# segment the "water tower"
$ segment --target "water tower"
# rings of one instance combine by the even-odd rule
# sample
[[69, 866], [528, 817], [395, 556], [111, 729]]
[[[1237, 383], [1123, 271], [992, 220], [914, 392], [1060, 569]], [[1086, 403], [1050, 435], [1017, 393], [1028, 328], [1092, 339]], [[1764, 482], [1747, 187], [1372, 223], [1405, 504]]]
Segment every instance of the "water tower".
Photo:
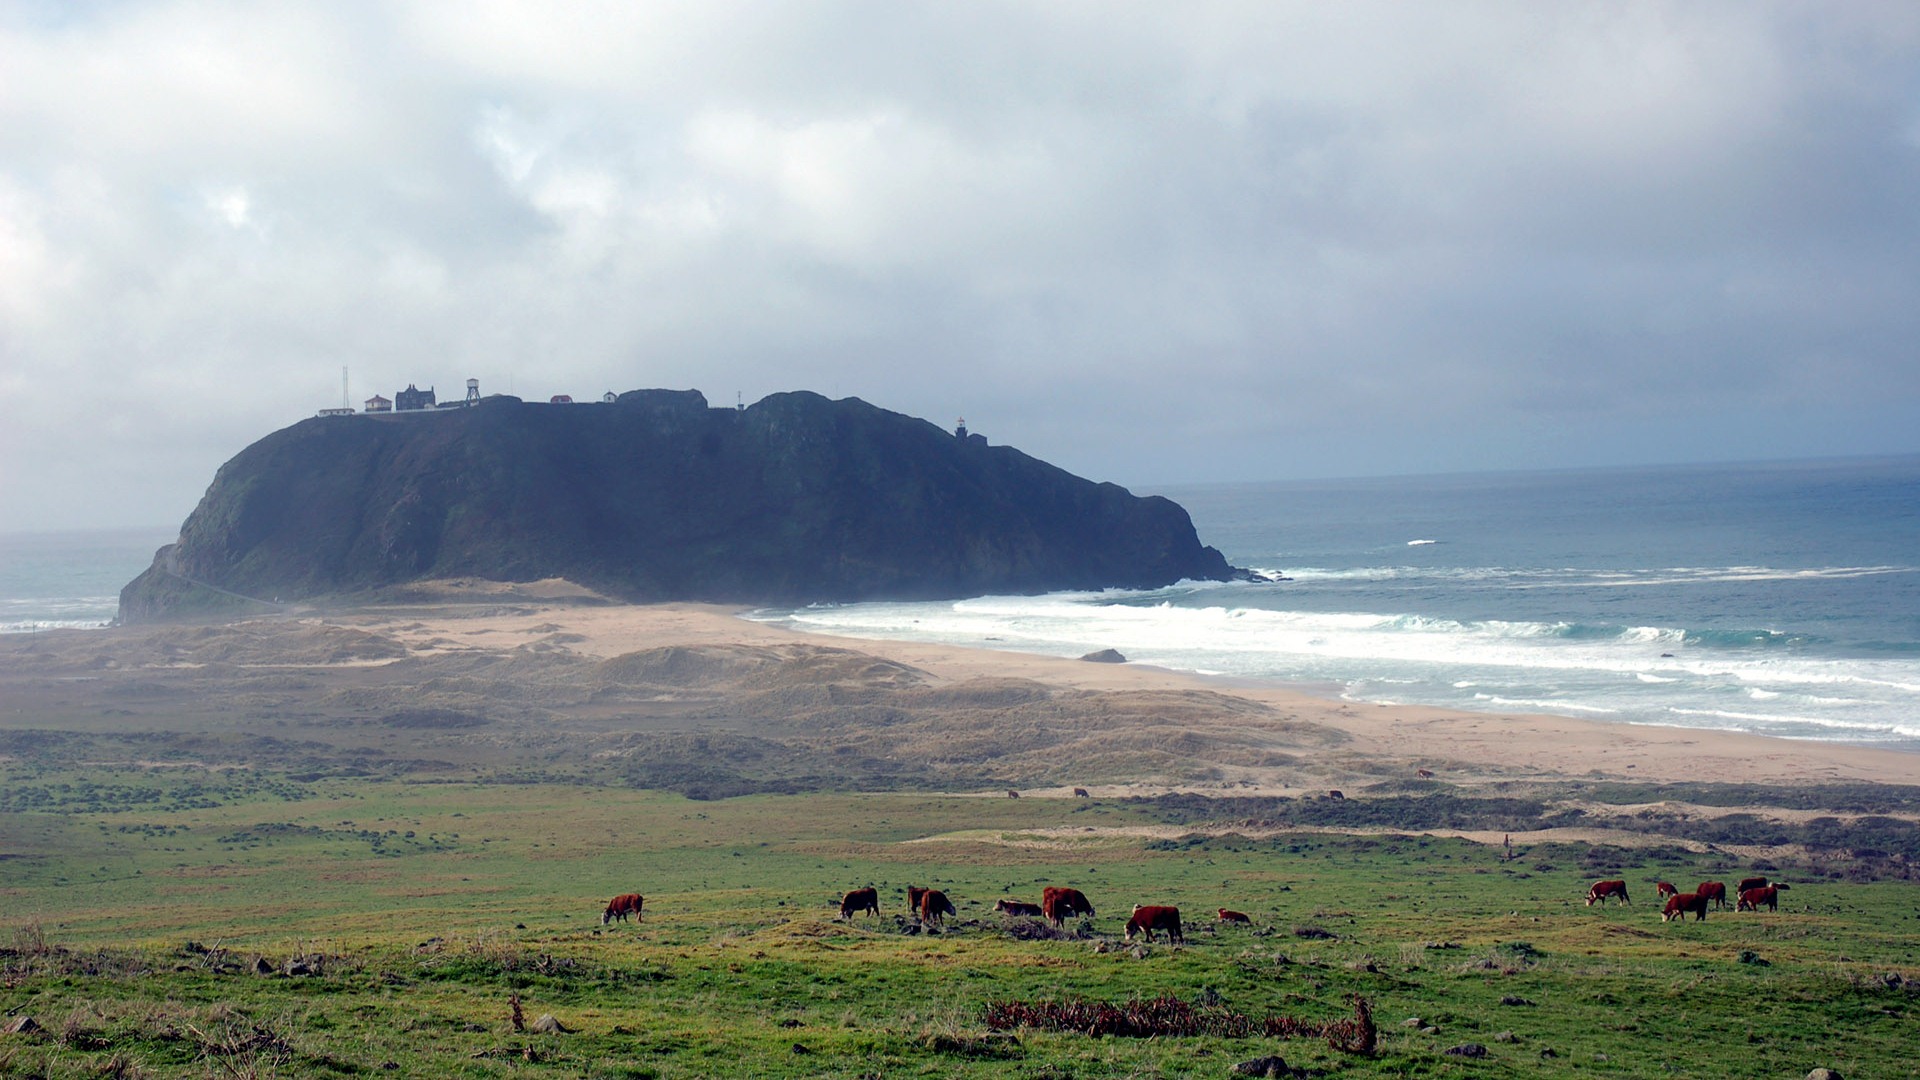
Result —
[[479, 384], [477, 378], [468, 378], [466, 382], [466, 390], [465, 405], [470, 406], [476, 405], [480, 402]]

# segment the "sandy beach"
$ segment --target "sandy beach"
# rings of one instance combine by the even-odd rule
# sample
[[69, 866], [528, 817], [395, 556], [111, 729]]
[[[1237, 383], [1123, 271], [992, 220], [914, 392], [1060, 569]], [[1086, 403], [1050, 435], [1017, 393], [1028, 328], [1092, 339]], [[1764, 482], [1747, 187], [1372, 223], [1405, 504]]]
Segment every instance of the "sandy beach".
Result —
[[[944, 645], [838, 638], [795, 632], [744, 619], [735, 608], [694, 604], [578, 606], [574, 605], [442, 606], [424, 623], [415, 609], [339, 616], [340, 621], [396, 637], [419, 649], [505, 649], [544, 639], [599, 659], [668, 646], [703, 647], [833, 645], [917, 669], [937, 684], [956, 685], [979, 680], [1025, 679], [1049, 687], [1103, 694], [1208, 694], [1238, 698], [1262, 708], [1233, 716], [1234, 735], [1257, 741], [1264, 727], [1305, 724], [1340, 732], [1347, 737], [1323, 751], [1330, 763], [1388, 776], [1424, 769], [1455, 783], [1557, 777], [1668, 782], [1766, 783], [1861, 782], [1920, 785], [1920, 753], [1775, 738], [1730, 732], [1634, 725], [1559, 716], [1468, 713], [1413, 706], [1359, 704], [1321, 698], [1287, 687], [1263, 687], [1131, 664], [1110, 664]], [[1219, 786], [1285, 793], [1298, 787], [1281, 776], [1248, 766], [1223, 768]]]

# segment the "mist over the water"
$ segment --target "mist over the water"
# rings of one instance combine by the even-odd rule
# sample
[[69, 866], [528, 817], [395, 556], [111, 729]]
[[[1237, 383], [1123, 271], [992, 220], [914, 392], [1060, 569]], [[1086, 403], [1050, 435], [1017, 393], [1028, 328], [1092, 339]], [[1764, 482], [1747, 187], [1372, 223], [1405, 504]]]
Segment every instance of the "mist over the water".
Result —
[[1163, 490], [1189, 509], [1202, 536], [1236, 563], [1292, 578], [1274, 584], [1190, 583], [1151, 592], [1080, 593], [907, 604], [874, 603], [762, 612], [758, 617], [803, 629], [865, 637], [927, 640], [1071, 656], [1111, 646], [1135, 662], [1237, 677], [1316, 684], [1355, 701], [1421, 703], [1500, 712], [1546, 712], [1623, 722], [1724, 729], [1920, 749], [1920, 457], [1886, 459], [1205, 486]]

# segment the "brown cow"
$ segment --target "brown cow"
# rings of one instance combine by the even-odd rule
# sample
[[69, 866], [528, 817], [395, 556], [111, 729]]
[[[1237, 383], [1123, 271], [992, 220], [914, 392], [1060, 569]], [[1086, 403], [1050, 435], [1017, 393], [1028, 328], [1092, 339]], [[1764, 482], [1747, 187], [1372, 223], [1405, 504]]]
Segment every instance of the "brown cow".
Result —
[[1041, 906], [1036, 904], [1007, 898], [1003, 898], [996, 903], [995, 910], [1010, 915], [1020, 916], [1039, 917], [1043, 915], [1043, 910]]
[[1223, 923], [1236, 923], [1250, 925], [1252, 920], [1244, 913], [1223, 908], [1218, 910], [1219, 921]]
[[1343, 800], [1346, 798], [1344, 794], [1341, 790], [1336, 789], [1327, 791], [1328, 799]]
[[917, 919], [920, 917], [920, 911], [922, 904], [922, 900], [926, 893], [931, 891], [927, 888], [910, 885], [906, 887], [907, 899], [907, 908], [910, 915]]
[[1017, 790], [1008, 789], [1007, 796], [1013, 799], [1018, 799], [1020, 796]]
[[1677, 918], [1684, 922], [1685, 915], [1690, 912], [1696, 916], [1696, 921], [1704, 920], [1707, 908], [1707, 899], [1695, 893], [1680, 893], [1668, 900], [1662, 915], [1663, 922]]
[[1603, 903], [1608, 897], [1617, 897], [1622, 903], [1631, 904], [1625, 880], [1605, 880], [1595, 882], [1590, 888], [1586, 901], [1587, 906], [1592, 906], [1597, 903]]
[[1060, 927], [1066, 919], [1080, 915], [1093, 916], [1096, 911], [1081, 891], [1072, 888], [1047, 886], [1043, 889], [1042, 908], [1044, 917], [1056, 927]]
[[957, 914], [953, 904], [941, 890], [929, 889], [924, 891], [921, 897], [919, 914], [923, 923], [934, 926], [942, 925], [944, 916]]
[[1739, 893], [1735, 910], [1758, 911], [1761, 904], [1765, 904], [1770, 911], [1777, 911], [1778, 891], [1789, 888], [1784, 884], [1775, 884], [1744, 890]]
[[636, 922], [641, 921], [644, 898], [639, 894], [625, 894], [614, 897], [603, 912], [603, 926], [616, 918], [624, 922], [629, 914], [633, 915]]
[[1726, 908], [1726, 891], [1724, 883], [1718, 882], [1703, 882], [1696, 887], [1695, 894], [1700, 897], [1703, 902], [1712, 902], [1716, 908], [1722, 909]]
[[843, 897], [840, 907], [840, 919], [850, 919], [853, 915], [863, 911], [878, 915], [878, 889], [870, 886], [849, 891]]
[[1084, 788], [1073, 788], [1073, 794], [1075, 798], [1090, 798], [1090, 794], [1088, 790]]
[[1663, 900], [1667, 898], [1678, 894], [1678, 890], [1673, 884], [1663, 881], [1655, 881], [1657, 898]]
[[1177, 907], [1167, 906], [1136, 906], [1126, 926], [1126, 940], [1131, 941], [1137, 933], [1144, 932], [1149, 942], [1153, 940], [1154, 930], [1165, 930], [1170, 944], [1184, 941], [1179, 911]]
[[1767, 887], [1770, 883], [1769, 879], [1764, 876], [1743, 878], [1738, 884], [1734, 891], [1736, 895], [1743, 894], [1752, 889]]
[[1435, 774], [1432, 770], [1422, 768], [1416, 770], [1416, 777], [1423, 779], [1430, 779], [1434, 778]]

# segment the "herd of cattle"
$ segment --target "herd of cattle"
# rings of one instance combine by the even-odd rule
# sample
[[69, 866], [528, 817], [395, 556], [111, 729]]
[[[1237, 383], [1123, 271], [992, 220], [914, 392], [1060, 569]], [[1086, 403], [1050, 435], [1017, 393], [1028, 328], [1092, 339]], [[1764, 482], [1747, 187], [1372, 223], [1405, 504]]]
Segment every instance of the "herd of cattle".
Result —
[[[1074, 888], [1045, 886], [1040, 904], [1006, 898], [999, 899], [994, 910], [1009, 915], [1043, 918], [1059, 929], [1070, 918], [1095, 915], [1095, 909], [1082, 892]], [[1680, 893], [1672, 883], [1656, 881], [1657, 896], [1666, 900], [1662, 920], [1684, 919], [1689, 912], [1702, 921], [1710, 904], [1724, 910], [1728, 891], [1722, 882], [1701, 882], [1692, 893]], [[1125, 927], [1128, 942], [1142, 934], [1151, 942], [1156, 932], [1166, 932], [1168, 942], [1184, 942], [1180, 911], [1177, 907], [1161, 905], [1136, 905]], [[942, 890], [907, 886], [909, 913], [924, 926], [938, 927], [957, 910]], [[1790, 889], [1787, 884], [1770, 882], [1766, 877], [1750, 877], [1740, 881], [1735, 891], [1737, 911], [1778, 910], [1778, 892]], [[847, 921], [862, 913], [879, 916], [879, 889], [870, 886], [847, 891], [840, 901], [839, 918]], [[636, 893], [613, 897], [603, 913], [603, 924], [632, 915], [639, 922], [645, 897]], [[1613, 898], [1630, 905], [1626, 881], [1616, 879], [1593, 882], [1585, 899], [1588, 907]], [[1224, 908], [1217, 910], [1221, 924], [1251, 924], [1249, 915]]]
[[[1663, 921], [1682, 919], [1691, 912], [1697, 921], [1704, 920], [1709, 904], [1723, 910], [1726, 906], [1727, 890], [1723, 882], [1712, 881], [1700, 883], [1693, 892], [1682, 893], [1671, 883], [1660, 881], [1654, 883], [1658, 897], [1666, 900], [1662, 916]], [[1736, 911], [1758, 911], [1763, 904], [1770, 911], [1778, 911], [1778, 892], [1790, 889], [1786, 883], [1770, 883], [1766, 877], [1749, 877], [1739, 882], [1735, 890]], [[1623, 903], [1631, 904], [1625, 880], [1604, 880], [1595, 882], [1590, 888], [1586, 900], [1587, 906], [1605, 902], [1608, 898], [1617, 898]]]

